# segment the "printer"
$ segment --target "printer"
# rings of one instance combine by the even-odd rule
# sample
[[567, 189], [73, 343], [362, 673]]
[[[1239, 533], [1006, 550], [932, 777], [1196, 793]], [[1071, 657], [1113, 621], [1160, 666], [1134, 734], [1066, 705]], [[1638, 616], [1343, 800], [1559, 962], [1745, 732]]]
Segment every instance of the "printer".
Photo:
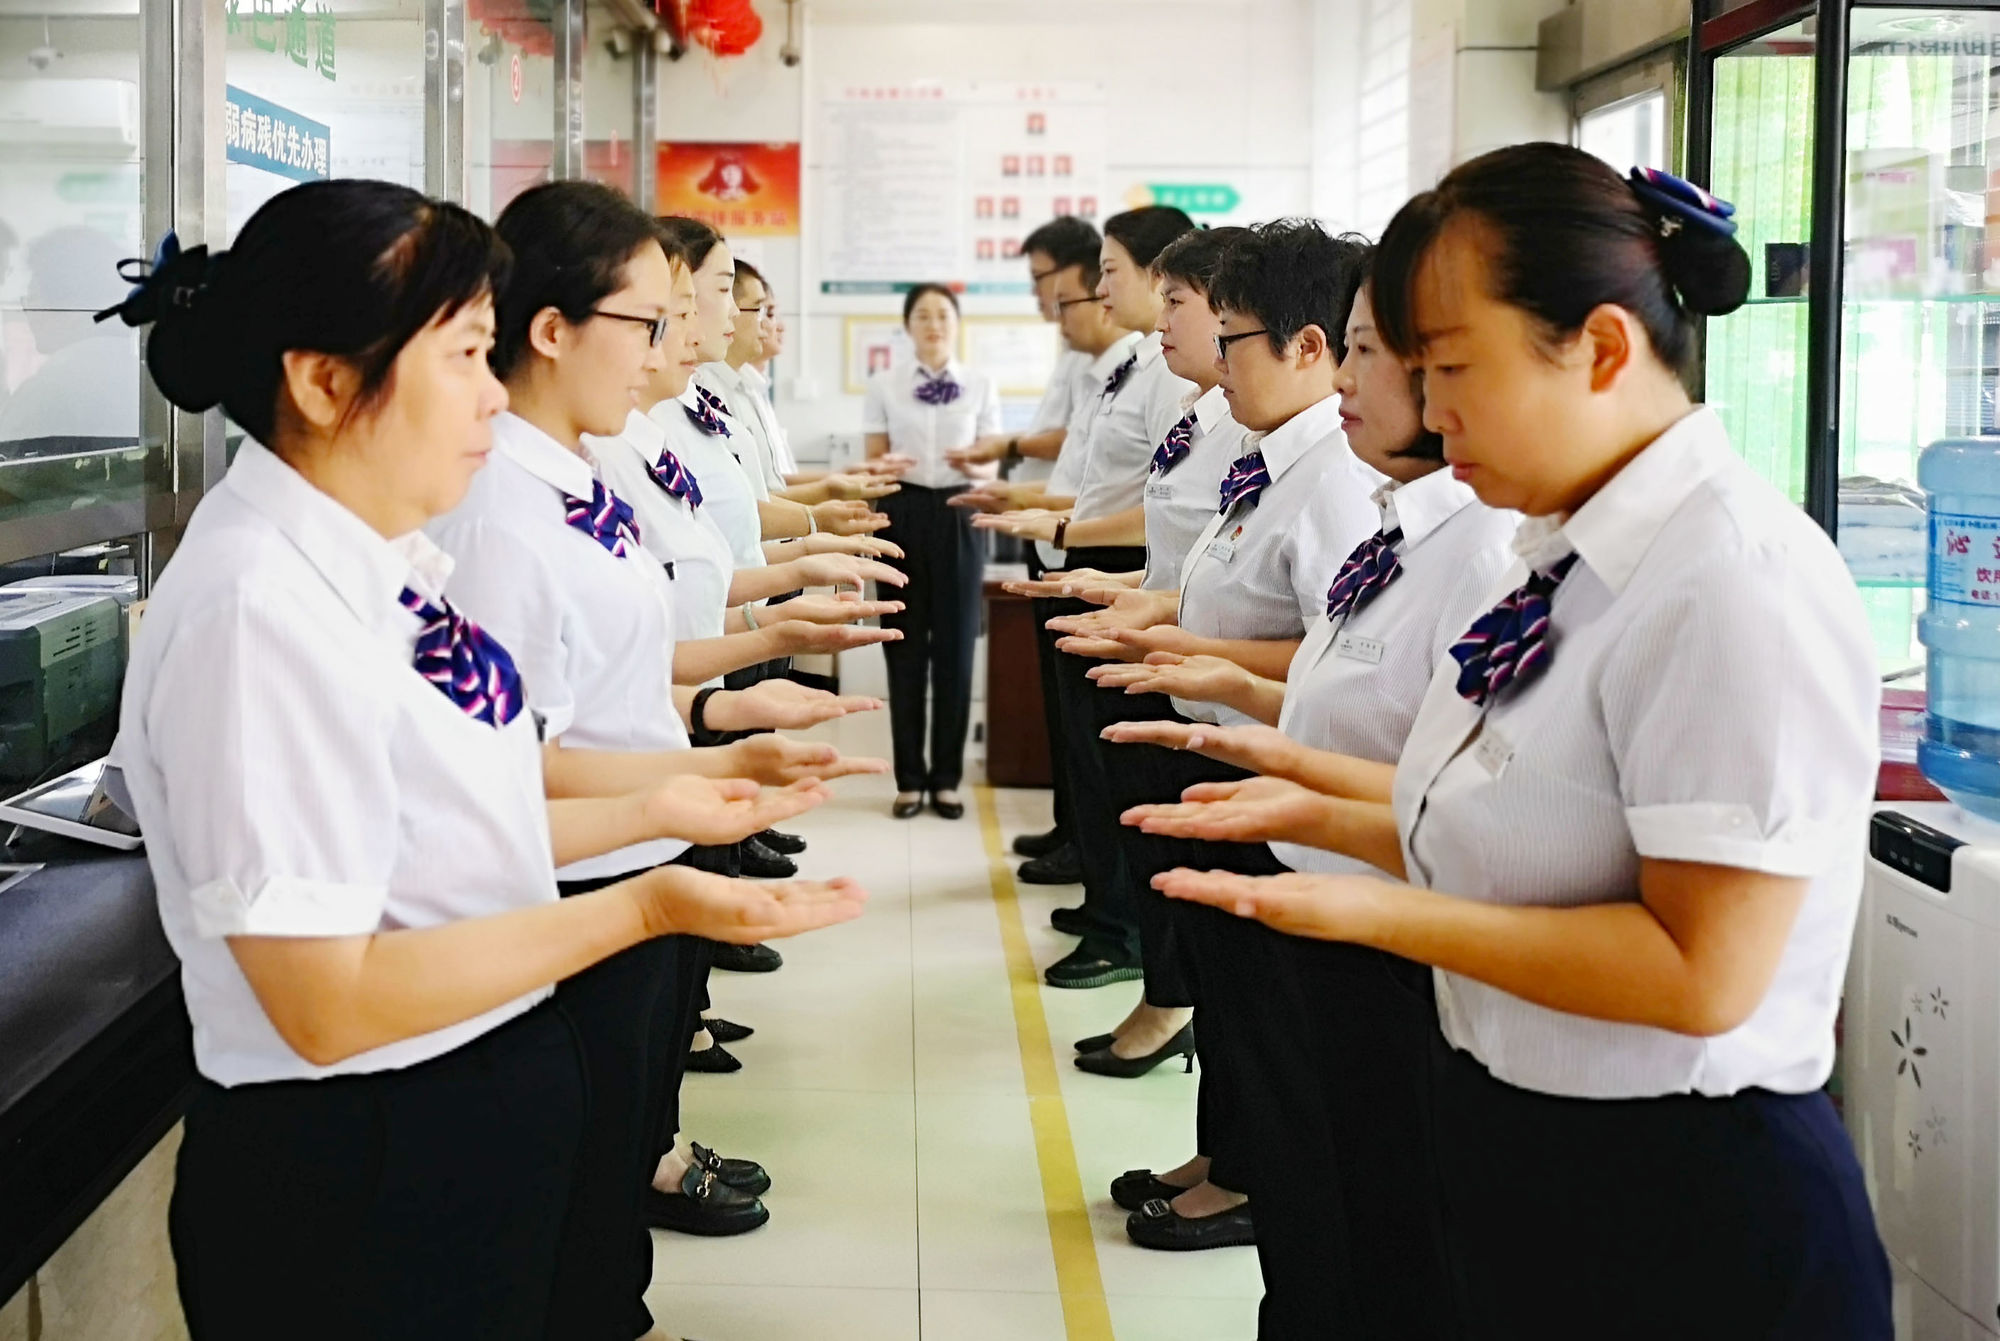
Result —
[[118, 596], [73, 590], [0, 587], [0, 785], [24, 786], [106, 754], [115, 733], [123, 664], [123, 614]]

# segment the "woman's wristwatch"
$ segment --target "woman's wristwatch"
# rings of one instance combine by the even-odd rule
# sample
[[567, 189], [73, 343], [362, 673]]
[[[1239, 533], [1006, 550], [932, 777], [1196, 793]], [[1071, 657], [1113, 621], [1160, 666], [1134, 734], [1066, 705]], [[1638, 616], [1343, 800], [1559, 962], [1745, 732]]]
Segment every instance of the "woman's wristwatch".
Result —
[[1070, 519], [1066, 517], [1057, 520], [1053, 537], [1050, 542], [1053, 548], [1066, 549], [1065, 538]]
[[1005, 460], [1010, 463], [1022, 460], [1022, 454], [1020, 450], [1020, 436], [1013, 436], [1008, 439]]

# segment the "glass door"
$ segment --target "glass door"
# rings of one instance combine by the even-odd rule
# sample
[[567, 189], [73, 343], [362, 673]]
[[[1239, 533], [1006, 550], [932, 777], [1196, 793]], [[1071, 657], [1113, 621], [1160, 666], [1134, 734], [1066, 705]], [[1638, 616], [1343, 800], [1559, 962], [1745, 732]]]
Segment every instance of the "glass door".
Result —
[[1739, 237], [1752, 262], [1751, 300], [1738, 312], [1707, 322], [1705, 400], [1719, 412], [1736, 447], [1764, 477], [1797, 501], [1804, 501], [1807, 451], [1807, 256], [1811, 233], [1812, 163], [1814, 151], [1815, 42], [1805, 19], [1735, 46], [1714, 57], [1710, 69], [1709, 185], [1715, 194], [1738, 205]]
[[1922, 663], [1913, 623], [1922, 606], [1928, 538], [1916, 476], [1918, 454], [1937, 438], [2000, 434], [1995, 391], [2000, 388], [2000, 11], [1958, 7], [1856, 6], [1850, 14], [1839, 416], [1839, 545], [1866, 597], [1885, 672]]

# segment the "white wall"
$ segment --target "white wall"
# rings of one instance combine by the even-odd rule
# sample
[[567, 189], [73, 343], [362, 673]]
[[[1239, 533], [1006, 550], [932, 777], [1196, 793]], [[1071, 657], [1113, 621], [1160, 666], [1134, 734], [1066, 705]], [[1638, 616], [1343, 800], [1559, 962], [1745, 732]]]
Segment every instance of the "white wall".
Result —
[[[1106, 206], [1122, 208], [1134, 186], [1161, 179], [1229, 182], [1244, 198], [1237, 212], [1208, 222], [1248, 221], [1313, 208], [1313, 0], [1077, 0], [1069, 4], [815, 0], [804, 10], [804, 64], [792, 70], [779, 64], [783, 6], [762, 5], [767, 35], [748, 55], [720, 66], [697, 52], [663, 70], [659, 130], [662, 140], [803, 140], [809, 229], [816, 156], [811, 120], [818, 89], [833, 84], [930, 80], [1097, 82], [1108, 91]], [[791, 343], [780, 377], [781, 410], [803, 456], [819, 457], [832, 435], [855, 433], [860, 399], [840, 394], [841, 326], [847, 313], [898, 310], [895, 298], [829, 300], [802, 291], [803, 257], [795, 240], [752, 240], [743, 251], [770, 276], [787, 314]], [[968, 298], [967, 310], [988, 313], [1031, 313], [1028, 298]]]

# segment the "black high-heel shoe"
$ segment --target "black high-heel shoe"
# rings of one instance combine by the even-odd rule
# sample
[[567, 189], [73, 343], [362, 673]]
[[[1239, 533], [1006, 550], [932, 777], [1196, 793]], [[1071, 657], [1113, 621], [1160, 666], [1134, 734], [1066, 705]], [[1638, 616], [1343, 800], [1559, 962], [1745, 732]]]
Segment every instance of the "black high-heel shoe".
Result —
[[1080, 1054], [1093, 1053], [1110, 1048], [1116, 1042], [1116, 1033], [1105, 1033], [1078, 1040], [1074, 1043], [1074, 1051]]
[[1186, 1072], [1192, 1072], [1194, 1065], [1194, 1041], [1193, 1026], [1190, 1022], [1160, 1049], [1144, 1057], [1129, 1059], [1117, 1056], [1108, 1046], [1100, 1050], [1079, 1055], [1073, 1060], [1079, 1070], [1117, 1078], [1136, 1078], [1147, 1074], [1171, 1057], [1186, 1057]]

